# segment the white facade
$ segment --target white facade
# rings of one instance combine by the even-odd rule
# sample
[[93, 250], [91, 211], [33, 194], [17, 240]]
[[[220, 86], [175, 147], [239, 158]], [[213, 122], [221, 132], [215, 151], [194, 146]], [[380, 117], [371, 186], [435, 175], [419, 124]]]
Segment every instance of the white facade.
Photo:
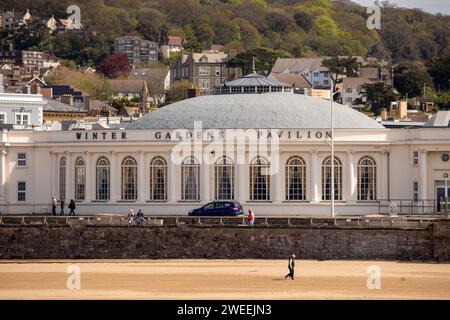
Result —
[[42, 95], [21, 94], [11, 93], [0, 93], [0, 124], [18, 125], [26, 127], [31, 126], [40, 126], [43, 122], [43, 109], [45, 102], [43, 99]]
[[[51, 212], [50, 200], [53, 195], [60, 199], [62, 191], [66, 202], [77, 197], [77, 214], [119, 213], [126, 214], [129, 208], [142, 209], [145, 214], [163, 215], [184, 215], [190, 209], [199, 207], [217, 198], [218, 179], [217, 174], [221, 155], [213, 154], [209, 147], [212, 141], [204, 141], [200, 146], [200, 158], [210, 159], [194, 165], [197, 188], [193, 201], [183, 188], [185, 167], [171, 160], [179, 141], [173, 141], [173, 132], [161, 130], [52, 131], [22, 130], [4, 130], [0, 137], [0, 210], [2, 214], [42, 214]], [[418, 206], [413, 208], [417, 213], [434, 211], [439, 190], [444, 184], [443, 173], [450, 173], [450, 128], [393, 129], [378, 128], [374, 129], [337, 129], [335, 133], [335, 155], [338, 159], [341, 176], [338, 180], [340, 197], [336, 202], [336, 215], [350, 215], [373, 214], [379, 212], [379, 201], [384, 199], [413, 200]], [[240, 201], [245, 210], [252, 208], [257, 216], [268, 215], [330, 216], [330, 201], [324, 200], [323, 162], [330, 154], [330, 148], [326, 141], [330, 136], [325, 129], [278, 129], [279, 143], [279, 154], [278, 163], [271, 162], [270, 166], [279, 166], [265, 181], [268, 199], [256, 198], [250, 163], [254, 163], [255, 156], [251, 154], [249, 145], [223, 153], [230, 161], [232, 193], [235, 200]], [[301, 168], [301, 190], [292, 191], [292, 180], [287, 177], [289, 170], [287, 163], [294, 157], [299, 157], [303, 162]], [[361, 159], [371, 159], [373, 166], [365, 175], [374, 175], [370, 178], [375, 187], [368, 198], [362, 195]], [[99, 182], [99, 175], [105, 163], [108, 163], [109, 177]], [[246, 162], [237, 164], [238, 150], [243, 150]], [[159, 173], [155, 175], [156, 158], [162, 160]], [[107, 196], [98, 190], [108, 184]], [[425, 200], [429, 207], [420, 208], [421, 200]], [[159, 179], [158, 185], [159, 191], [155, 193], [155, 179]], [[124, 190], [126, 184], [133, 185], [133, 190]], [[124, 182], [123, 176], [124, 171], [129, 179]], [[300, 191], [301, 196], [291, 196]]]

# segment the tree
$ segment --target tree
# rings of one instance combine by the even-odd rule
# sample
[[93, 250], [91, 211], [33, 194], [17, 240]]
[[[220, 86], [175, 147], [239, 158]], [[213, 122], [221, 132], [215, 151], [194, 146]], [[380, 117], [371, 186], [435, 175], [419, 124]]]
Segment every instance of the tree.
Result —
[[418, 63], [413, 63], [407, 62], [397, 65], [394, 69], [394, 87], [398, 90], [402, 97], [408, 96], [409, 97], [415, 97], [423, 95], [424, 87], [431, 85], [431, 79], [423, 65]]
[[256, 72], [261, 74], [268, 75], [271, 71], [273, 66], [278, 58], [287, 58], [291, 56], [290, 54], [283, 50], [276, 50], [268, 48], [258, 48], [256, 49], [252, 49], [238, 54], [228, 62], [228, 67], [240, 67], [244, 74], [248, 74], [252, 73], [253, 59], [255, 59], [255, 66]]
[[294, 19], [297, 25], [301, 28], [306, 32], [309, 33], [311, 30], [313, 26], [314, 21], [312, 17], [308, 13], [304, 12], [298, 12], [294, 15]]
[[383, 82], [378, 82], [374, 83], [367, 83], [362, 85], [360, 95], [362, 96], [353, 102], [353, 105], [364, 105], [370, 108], [371, 112], [372, 112], [376, 115], [380, 114], [381, 109], [388, 107], [392, 101], [397, 101], [398, 95], [393, 91], [392, 87]]
[[446, 92], [444, 92], [440, 94], [438, 94], [434, 100], [435, 103], [438, 108], [438, 110], [446, 110], [450, 109], [450, 91]]
[[187, 98], [187, 90], [193, 88], [193, 86], [191, 82], [187, 80], [178, 80], [180, 81], [175, 81], [171, 86], [167, 94], [167, 97], [166, 102], [168, 102], [172, 103], [178, 101], [183, 100]]
[[104, 75], [109, 78], [115, 78], [121, 75], [125, 75], [129, 73], [131, 69], [127, 54], [123, 53], [114, 53], [105, 58], [99, 65], [98, 63], [96, 70]]
[[360, 65], [356, 58], [352, 57], [343, 57], [335, 56], [330, 58], [324, 59], [322, 62], [322, 66], [328, 69], [332, 76], [333, 84], [333, 92], [337, 91], [336, 90], [336, 85], [339, 77], [345, 75], [349, 77], [353, 77], [357, 76]]
[[105, 76], [95, 73], [84, 73], [80, 71], [75, 70], [64, 67], [59, 67], [49, 79], [47, 79], [48, 83], [54, 85], [69, 85], [82, 91], [86, 93], [93, 99], [97, 99], [105, 101], [109, 99], [111, 95], [111, 88], [109, 82], [103, 77]]
[[450, 89], [450, 52], [449, 52], [439, 57], [434, 57], [428, 65], [428, 71], [431, 76], [436, 87], [436, 89], [445, 90]]
[[120, 111], [124, 108], [127, 107], [131, 107], [135, 108], [139, 107], [139, 104], [128, 99], [129, 98], [123, 97], [119, 97], [121, 98], [116, 98], [111, 100], [109, 104], [113, 107]]

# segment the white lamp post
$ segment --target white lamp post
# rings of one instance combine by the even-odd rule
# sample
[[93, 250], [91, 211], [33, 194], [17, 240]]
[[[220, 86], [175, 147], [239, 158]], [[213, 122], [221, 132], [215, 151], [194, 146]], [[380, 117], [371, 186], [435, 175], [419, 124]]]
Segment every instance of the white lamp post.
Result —
[[334, 163], [334, 131], [333, 110], [333, 101], [334, 95], [339, 91], [333, 92], [334, 83], [332, 79], [331, 78], [330, 97], [330, 102], [331, 124], [331, 191], [331, 217], [335, 219], [335, 190]]
[[443, 176], [443, 177], [445, 180], [445, 189], [444, 193], [445, 201], [445, 213], [448, 214], [448, 173], [444, 173]]

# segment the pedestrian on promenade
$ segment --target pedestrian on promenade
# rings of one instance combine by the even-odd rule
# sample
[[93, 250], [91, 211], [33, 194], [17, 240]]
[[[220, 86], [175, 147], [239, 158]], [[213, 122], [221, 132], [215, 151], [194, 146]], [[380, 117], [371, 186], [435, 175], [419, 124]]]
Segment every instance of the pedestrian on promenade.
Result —
[[75, 211], [76, 207], [75, 202], [73, 199], [71, 199], [68, 207], [70, 210], [69, 216], [73, 215], [74, 217], [75, 215]]
[[55, 217], [56, 215], [57, 200], [55, 196], [52, 196], [52, 213]]
[[142, 225], [143, 223], [144, 225], [144, 215], [141, 209], [139, 209], [137, 215], [137, 220], [138, 224]]
[[253, 227], [255, 218], [254, 214], [251, 208], [250, 210], [249, 208], [247, 220], [247, 225], [251, 227]]
[[64, 215], [65, 199], [61, 198], [60, 200], [61, 216], [65, 216]]
[[128, 223], [130, 224], [134, 223], [135, 215], [133, 209], [129, 209], [128, 216]]
[[285, 279], [290, 278], [293, 280], [294, 280], [295, 266], [295, 254], [292, 254], [289, 259], [288, 262], [288, 266], [289, 272], [285, 277]]

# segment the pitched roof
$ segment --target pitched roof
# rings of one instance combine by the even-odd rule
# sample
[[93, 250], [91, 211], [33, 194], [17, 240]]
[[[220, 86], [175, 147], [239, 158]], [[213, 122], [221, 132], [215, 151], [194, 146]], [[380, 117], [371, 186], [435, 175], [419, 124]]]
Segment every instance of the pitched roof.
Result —
[[179, 46], [181, 47], [183, 43], [183, 38], [175, 36], [168, 36], [168, 41], [167, 43], [168, 45]]
[[450, 127], [450, 111], [446, 110], [441, 110], [443, 111], [439, 111], [434, 115], [432, 117], [425, 125], [427, 127]]
[[302, 74], [290, 74], [280, 73], [276, 74], [271, 72], [270, 76], [275, 78], [282, 82], [293, 86], [296, 88], [312, 88], [312, 86], [305, 78]]
[[379, 79], [379, 75], [378, 68], [361, 68], [359, 71], [359, 75], [361, 78], [374, 79]]
[[328, 71], [327, 68], [322, 67], [322, 61], [326, 57], [319, 57], [315, 58], [278, 58], [274, 65], [272, 69], [272, 73], [302, 73], [305, 69], [312, 70]]
[[341, 85], [339, 85], [343, 88], [355, 88], [364, 84], [368, 83], [372, 83], [376, 82], [376, 80], [368, 79], [369, 78], [355, 77], [348, 77], [344, 78]]
[[116, 112], [117, 114], [118, 110], [107, 103], [99, 100], [90, 100], [89, 105], [89, 109], [92, 110], [102, 110]]
[[143, 90], [145, 85], [145, 81], [141, 79], [136, 80], [136, 79], [132, 80], [128, 79], [120, 80], [113, 79], [115, 80], [109, 80], [109, 82], [111, 86], [111, 91], [114, 92], [126, 92], [141, 93]]
[[131, 70], [128, 79], [138, 79], [151, 80], [155, 80], [164, 81], [167, 76], [169, 72], [169, 68], [137, 68]]
[[205, 51], [201, 53], [192, 53], [192, 55], [194, 62], [200, 62], [201, 59], [205, 57], [209, 63], [225, 62], [228, 57], [228, 54], [223, 52], [217, 52]]
[[87, 113], [87, 110], [78, 108], [62, 102], [52, 99], [44, 97], [43, 98], [45, 102], [43, 110], [45, 112], [64, 112], [83, 113]]

